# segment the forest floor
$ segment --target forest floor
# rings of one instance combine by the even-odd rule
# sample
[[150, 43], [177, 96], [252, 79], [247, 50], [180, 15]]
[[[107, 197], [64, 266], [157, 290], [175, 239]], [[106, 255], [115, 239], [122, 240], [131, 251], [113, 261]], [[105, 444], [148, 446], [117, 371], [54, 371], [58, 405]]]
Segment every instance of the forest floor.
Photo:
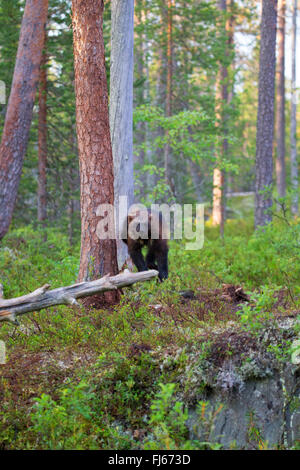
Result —
[[[282, 362], [289, 360], [292, 342], [299, 332], [300, 287], [297, 282], [300, 272], [299, 250], [300, 234], [298, 226], [279, 223], [262, 232], [253, 234], [251, 224], [243, 221], [228, 221], [224, 241], [220, 240], [215, 229], [207, 226], [204, 249], [194, 252], [184, 250], [184, 243], [171, 242], [170, 257], [170, 278], [162, 284], [153, 281], [125, 289], [120, 305], [107, 309], [85, 311], [83, 307], [57, 307], [24, 316], [20, 327], [0, 323], [0, 339], [6, 343], [8, 362], [0, 367], [0, 449], [46, 449], [95, 448], [110, 449], [217, 448], [216, 444], [190, 442], [186, 426], [186, 405], [198, 402], [204, 389], [215, 385], [215, 379], [227, 358], [232, 358], [240, 372], [254, 351], [261, 351], [262, 345], [267, 354]], [[0, 248], [0, 276], [6, 299], [30, 292], [48, 282], [53, 288], [73, 283], [78, 269], [79, 246], [70, 247], [65, 236], [54, 230], [48, 230], [46, 242], [41, 231], [28, 227], [11, 231]], [[282, 321], [292, 328], [277, 331], [276, 326]]]

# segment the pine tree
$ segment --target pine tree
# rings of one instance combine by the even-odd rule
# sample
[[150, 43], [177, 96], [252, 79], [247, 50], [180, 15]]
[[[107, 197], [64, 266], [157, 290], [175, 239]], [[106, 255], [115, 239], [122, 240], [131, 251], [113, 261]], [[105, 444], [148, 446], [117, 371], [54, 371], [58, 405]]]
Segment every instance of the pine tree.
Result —
[[47, 33], [45, 29], [44, 50], [43, 51], [40, 69], [39, 90], [39, 105], [38, 128], [38, 180], [38, 221], [44, 223], [45, 223], [47, 216], [47, 206], [46, 183], [47, 152], [47, 63], [48, 59], [47, 54]]
[[291, 126], [290, 135], [291, 149], [290, 153], [291, 165], [291, 181], [293, 194], [292, 195], [292, 201], [291, 210], [293, 215], [298, 215], [298, 173], [297, 150], [296, 130], [297, 128], [296, 116], [297, 106], [296, 83], [296, 49], [297, 27], [297, 0], [293, 0], [292, 41], [292, 77], [291, 104]]
[[273, 145], [274, 123], [274, 90], [275, 86], [276, 42], [277, 2], [277, 0], [263, 0], [262, 5], [261, 34], [259, 68], [259, 97], [257, 117], [256, 158], [256, 181], [255, 204], [255, 227], [266, 225], [272, 218], [271, 210], [272, 204], [273, 162]]
[[284, 198], [286, 193], [286, 181], [285, 158], [285, 20], [286, 0], [278, 0], [278, 26], [277, 30], [278, 42], [278, 64], [277, 77], [276, 104], [276, 168], [277, 190], [279, 198]]
[[[114, 275], [118, 272], [116, 240], [110, 237], [101, 240], [97, 229], [98, 224], [101, 220], [98, 210], [101, 204], [114, 204], [114, 190], [113, 161], [109, 123], [108, 96], [103, 35], [103, 14], [104, 4], [103, 0], [73, 0], [72, 6], [73, 18], [74, 52], [76, 107], [77, 132], [80, 166], [81, 208], [81, 254], [78, 281], [98, 278], [106, 274]], [[108, 292], [104, 295], [107, 301], [113, 302], [119, 299], [119, 292]], [[96, 304], [102, 300], [98, 297], [89, 299], [88, 303]]]
[[4, 237], [8, 230], [12, 217], [17, 195], [25, 154], [27, 147], [32, 116], [34, 101], [39, 78], [39, 72], [44, 42], [44, 33], [48, 9], [48, 0], [27, 0], [23, 17], [18, 49], [11, 92], [8, 104], [0, 149], [0, 239]]

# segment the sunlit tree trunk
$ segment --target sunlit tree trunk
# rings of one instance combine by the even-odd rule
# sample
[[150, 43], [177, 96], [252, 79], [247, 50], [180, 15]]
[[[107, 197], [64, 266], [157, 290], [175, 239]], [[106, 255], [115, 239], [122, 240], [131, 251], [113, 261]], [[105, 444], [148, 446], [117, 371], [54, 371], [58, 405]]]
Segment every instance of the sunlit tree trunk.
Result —
[[[165, 33], [165, 29], [167, 22], [167, 10], [166, 6], [163, 2], [159, 2], [159, 19], [160, 27], [158, 32], [159, 42], [159, 49], [157, 52], [157, 75], [155, 87], [155, 92], [154, 105], [161, 108], [166, 102], [167, 69], [167, 56], [165, 52], [165, 48], [166, 46], [164, 38]], [[158, 146], [156, 147], [155, 152], [154, 160], [160, 167], [164, 167], [165, 149]], [[159, 139], [163, 140], [165, 135], [165, 131], [160, 125], [153, 131], [152, 135], [154, 140], [158, 138]], [[157, 183], [158, 179], [158, 175], [154, 175], [154, 183]]]
[[47, 152], [47, 60], [48, 62], [46, 46], [47, 48], [47, 34], [45, 29], [44, 50], [42, 56], [40, 71], [39, 88], [39, 104], [38, 127], [38, 221], [45, 223], [47, 216], [47, 205], [46, 182]]
[[[229, 98], [228, 87], [228, 65], [221, 62], [216, 82], [216, 113], [217, 125], [221, 127], [223, 135], [220, 144], [216, 150], [217, 156], [216, 154], [217, 165], [214, 169], [213, 176], [213, 206], [212, 219], [213, 225], [219, 226], [221, 236], [224, 236], [225, 212], [225, 175], [220, 164], [228, 152], [227, 125], [226, 110], [223, 109], [228, 103]], [[233, 22], [231, 17], [228, 17], [225, 24], [226, 40], [226, 48], [225, 53], [227, 57], [231, 53], [233, 45]], [[232, 0], [219, 0], [218, 5], [220, 11], [224, 13], [230, 10], [232, 4]]]
[[48, 0], [27, 0], [24, 11], [12, 86], [6, 114], [0, 149], [0, 239], [4, 237], [8, 230], [12, 217], [17, 196], [18, 188], [28, 141], [34, 103], [39, 77], [40, 64], [43, 50], [48, 8]]
[[[112, 20], [111, 31], [111, 60], [110, 83], [110, 124], [112, 143], [112, 147], [114, 162], [114, 190], [115, 200], [117, 233], [123, 227], [118, 227], [119, 213], [119, 197], [123, 196], [127, 197], [128, 206], [133, 205], [134, 195], [133, 164], [133, 75], [134, 61], [133, 56], [134, 22], [134, 0], [112, 0], [111, 5], [111, 16]], [[117, 239], [118, 265], [121, 270], [128, 257], [128, 253], [127, 246], [119, 239]]]
[[297, 152], [296, 129], [296, 110], [297, 106], [296, 83], [296, 49], [297, 27], [297, 0], [293, 0], [293, 4], [292, 34], [292, 67], [291, 100], [291, 132], [290, 136], [291, 150], [291, 181], [293, 194], [292, 195], [292, 199], [291, 210], [293, 215], [298, 215], [298, 173]]
[[261, 33], [259, 71], [259, 91], [257, 121], [256, 152], [256, 183], [255, 206], [255, 227], [261, 226], [265, 225], [272, 220], [271, 207], [272, 207], [273, 161], [273, 145], [274, 123], [274, 91], [275, 85], [276, 43], [277, 4], [277, 0], [263, 0], [262, 5]]
[[[109, 123], [108, 96], [102, 25], [104, 4], [103, 0], [73, 0], [72, 4], [73, 22], [76, 110], [77, 132], [80, 169], [81, 204], [81, 254], [78, 281], [83, 281], [98, 278], [108, 273], [112, 275], [118, 273], [116, 240], [109, 237], [101, 240], [97, 228], [103, 217], [99, 214], [100, 205], [105, 204], [114, 205], [114, 188], [113, 161]], [[113, 302], [118, 300], [118, 292], [109, 292], [105, 294], [106, 301]], [[89, 303], [96, 306], [102, 302], [102, 298], [90, 298]]]
[[285, 20], [286, 0], [278, 0], [278, 26], [277, 30], [278, 44], [278, 58], [277, 79], [276, 102], [276, 175], [278, 196], [281, 198], [285, 197], [286, 191], [286, 181], [285, 158]]
[[[142, 2], [140, 1], [135, 4], [140, 6], [135, 8], [134, 21], [135, 25], [134, 40], [134, 56], [135, 76], [134, 78], [138, 85], [135, 90], [134, 101], [134, 106], [136, 107], [144, 105], [144, 88], [145, 72], [144, 68], [145, 60], [145, 44], [144, 33], [140, 32], [143, 26], [142, 17]], [[141, 168], [145, 163], [145, 151], [143, 147], [146, 135], [146, 123], [141, 121], [136, 123], [135, 136], [135, 142], [136, 146], [133, 157], [134, 167]], [[146, 193], [146, 178], [144, 174], [140, 174], [139, 177], [141, 183], [140, 193], [143, 198]]]
[[[170, 117], [172, 114], [172, 93], [173, 71], [173, 0], [168, 0], [168, 6], [167, 29], [167, 74], [166, 97], [166, 117]], [[164, 164], [166, 181], [172, 189], [172, 184], [170, 172], [170, 155], [171, 149], [169, 143], [167, 142], [164, 148]], [[168, 140], [168, 131], [166, 131], [166, 137]], [[174, 187], [172, 191], [174, 194]]]

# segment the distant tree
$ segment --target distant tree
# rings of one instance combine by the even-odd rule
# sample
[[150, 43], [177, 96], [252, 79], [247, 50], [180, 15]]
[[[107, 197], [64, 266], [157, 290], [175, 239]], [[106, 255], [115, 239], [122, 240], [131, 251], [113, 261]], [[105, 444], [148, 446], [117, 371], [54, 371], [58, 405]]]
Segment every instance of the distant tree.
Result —
[[285, 22], [286, 0], [278, 0], [278, 24], [277, 33], [278, 39], [277, 78], [276, 101], [276, 175], [278, 196], [281, 198], [285, 197], [286, 191], [286, 181], [285, 158]]
[[291, 100], [291, 128], [290, 132], [291, 152], [290, 156], [291, 162], [291, 173], [292, 195], [292, 201], [291, 210], [293, 215], [298, 215], [298, 172], [297, 151], [296, 128], [297, 123], [296, 120], [297, 100], [296, 87], [296, 49], [297, 27], [297, 4], [298, 0], [294, 0], [293, 3], [292, 31], [292, 67]]
[[47, 19], [48, 5], [48, 0], [27, 0], [23, 17], [14, 74], [11, 92], [8, 104], [0, 149], [0, 239], [4, 237], [8, 230], [12, 217], [22, 170], [23, 161], [27, 146], [35, 96], [39, 78], [39, 72], [44, 42], [44, 30]]
[[48, 59], [47, 54], [47, 33], [45, 28], [45, 34], [44, 49], [43, 51], [40, 69], [39, 90], [39, 104], [38, 127], [38, 200], [38, 221], [45, 223], [47, 216], [47, 206], [46, 183], [47, 150], [47, 63]]
[[[133, 156], [133, 74], [134, 64], [133, 53], [134, 31], [134, 0], [112, 0], [111, 5], [111, 57], [110, 80], [110, 125], [114, 163], [114, 195], [117, 218], [116, 216], [117, 231], [122, 228], [118, 226], [119, 214], [119, 196], [127, 196], [129, 207], [134, 201]], [[127, 246], [121, 240], [117, 239], [118, 265], [121, 270], [128, 256]]]
[[218, 225], [220, 228], [221, 237], [224, 233], [225, 215], [225, 174], [222, 168], [222, 160], [227, 157], [228, 149], [227, 109], [228, 102], [231, 95], [228, 91], [229, 79], [228, 69], [229, 65], [228, 61], [233, 45], [233, 24], [230, 12], [233, 2], [232, 0], [219, 0], [218, 7], [223, 15], [222, 22], [219, 27], [222, 29], [225, 12], [227, 16], [225, 23], [225, 30], [224, 38], [225, 44], [223, 57], [220, 57], [220, 63], [216, 83], [216, 113], [217, 125], [220, 129], [221, 139], [220, 143], [216, 148], [216, 160], [217, 165], [214, 169], [213, 174], [213, 205], [212, 220], [214, 225]]
[[[118, 273], [116, 240], [110, 238], [100, 239], [97, 230], [98, 223], [103, 219], [104, 214], [99, 214], [98, 209], [101, 204], [114, 204], [114, 192], [113, 159], [109, 123], [108, 94], [105, 61], [103, 34], [103, 16], [104, 4], [103, 0], [72, 0], [73, 22], [76, 107], [77, 133], [80, 168], [81, 206], [81, 253], [78, 280], [81, 281], [98, 278], [108, 273], [112, 275]], [[117, 301], [119, 297], [119, 292], [106, 292], [105, 297], [106, 301], [111, 302]], [[98, 297], [88, 299], [88, 303], [95, 305], [102, 300]]]
[[259, 74], [259, 94], [257, 118], [256, 157], [255, 220], [255, 227], [262, 226], [271, 221], [272, 215], [270, 210], [272, 205], [273, 161], [274, 109], [275, 68], [276, 62], [276, 32], [277, 10], [277, 0], [262, 0], [261, 37], [260, 45]]
[[[172, 102], [173, 80], [173, 16], [174, 14], [173, 9], [174, 7], [173, 0], [168, 0], [167, 9], [167, 71], [166, 94], [166, 100], [165, 111], [166, 117], [171, 117], [172, 113]], [[173, 195], [175, 191], [171, 178], [170, 169], [170, 155], [171, 147], [167, 141], [164, 148], [164, 162], [166, 181], [172, 189]], [[166, 133], [168, 136], [168, 129]]]

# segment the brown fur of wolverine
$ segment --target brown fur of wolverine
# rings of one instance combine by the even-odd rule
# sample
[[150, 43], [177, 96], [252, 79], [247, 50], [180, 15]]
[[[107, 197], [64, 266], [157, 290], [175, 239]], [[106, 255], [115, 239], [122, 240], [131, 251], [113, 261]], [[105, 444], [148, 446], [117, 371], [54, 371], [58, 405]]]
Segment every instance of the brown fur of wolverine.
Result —
[[[131, 213], [127, 217], [127, 238], [122, 240], [128, 245], [128, 250], [133, 262], [139, 271], [144, 271], [150, 269], [156, 269], [159, 273], [159, 279], [162, 281], [168, 277], [168, 234], [162, 216], [161, 212], [152, 211], [148, 208], [146, 212], [142, 210]], [[134, 223], [136, 228], [135, 235], [136, 239], [130, 236], [130, 223]], [[148, 249], [146, 257], [145, 259], [142, 253], [142, 249], [145, 245]]]

